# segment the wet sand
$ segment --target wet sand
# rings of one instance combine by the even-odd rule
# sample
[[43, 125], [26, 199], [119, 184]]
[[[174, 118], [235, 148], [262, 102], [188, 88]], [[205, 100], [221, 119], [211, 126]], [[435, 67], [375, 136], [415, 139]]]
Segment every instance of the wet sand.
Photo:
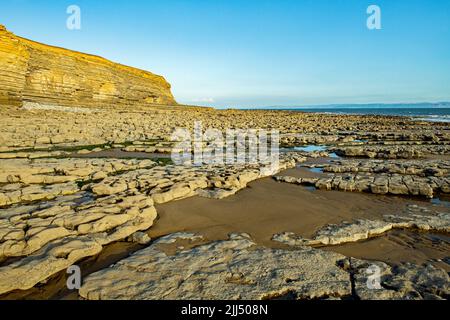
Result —
[[[247, 189], [242, 190], [234, 196], [221, 200], [217, 200], [195, 197], [165, 204], [158, 206], [159, 220], [149, 233], [153, 238], [181, 230], [201, 234], [208, 240], [226, 239], [229, 233], [238, 232], [249, 233], [258, 244], [270, 247], [282, 247], [284, 246], [270, 240], [275, 233], [289, 231], [308, 238], [325, 225], [360, 219], [381, 219], [385, 214], [402, 215], [408, 214], [408, 206], [415, 205], [430, 209], [437, 209], [441, 212], [449, 212], [449, 208], [444, 203], [436, 205], [425, 199], [399, 196], [384, 196], [364, 193], [316, 190], [312, 188], [277, 182], [270, 178], [266, 178], [250, 183]], [[322, 247], [322, 249], [334, 251], [357, 258], [382, 261], [392, 265], [408, 262], [419, 264], [430, 263], [450, 271], [450, 236], [411, 230], [393, 230], [381, 236], [358, 242], [336, 246]], [[288, 175], [296, 177], [317, 177], [327, 173], [311, 172], [308, 168], [298, 167], [284, 171], [279, 175]]]
[[344, 255], [367, 260], [382, 261], [392, 265], [396, 265], [407, 262], [418, 264], [429, 263], [450, 272], [450, 239], [449, 235], [430, 233], [408, 230], [392, 230], [381, 236], [363, 241], [323, 248], [323, 249], [340, 253]]
[[[328, 224], [359, 219], [374, 219], [381, 218], [386, 214], [402, 215], [407, 213], [408, 205], [416, 205], [429, 208], [437, 208], [441, 211], [448, 211], [447, 207], [432, 205], [429, 201], [411, 198], [347, 192], [314, 190], [303, 186], [277, 182], [270, 177], [251, 182], [247, 188], [242, 190], [235, 195], [221, 200], [193, 197], [156, 206], [159, 218], [147, 233], [154, 239], [175, 232], [192, 232], [204, 236], [204, 240], [197, 243], [226, 239], [230, 233], [249, 233], [257, 244], [269, 247], [288, 247], [270, 240], [274, 234], [287, 231], [293, 232], [307, 238], [311, 237], [319, 229]], [[421, 264], [430, 261], [446, 270], [450, 270], [448, 256], [450, 252], [450, 243], [448, 235], [436, 235], [407, 230], [393, 230], [381, 236], [360, 242], [321, 248], [357, 258], [383, 261], [390, 264], [409, 262]], [[78, 299], [77, 292], [66, 290], [66, 274], [62, 272], [49, 279], [46, 283], [26, 291], [16, 291], [0, 297], [0, 299]], [[145, 246], [124, 242], [117, 242], [106, 247], [98, 256], [86, 259], [78, 264], [81, 268], [84, 276], [104, 268], [126, 257]], [[304, 168], [295, 168], [279, 173], [295, 176], [316, 176], [319, 174]], [[162, 248], [170, 255], [179, 246], [190, 247], [192, 243], [177, 243]]]
[[157, 237], [179, 231], [198, 232], [210, 240], [225, 239], [230, 232], [248, 232], [259, 245], [274, 246], [274, 242], [270, 240], [274, 234], [287, 231], [293, 232], [304, 237], [311, 237], [315, 232], [326, 224], [339, 223], [361, 218], [370, 219], [382, 218], [385, 214], [404, 215], [408, 205], [431, 206], [430, 202], [399, 197], [347, 192], [313, 190], [300, 186], [277, 182], [270, 178], [265, 178], [249, 184], [249, 187], [228, 198], [218, 200], [195, 197], [172, 202], [157, 206], [159, 219], [149, 232], [150, 237]]

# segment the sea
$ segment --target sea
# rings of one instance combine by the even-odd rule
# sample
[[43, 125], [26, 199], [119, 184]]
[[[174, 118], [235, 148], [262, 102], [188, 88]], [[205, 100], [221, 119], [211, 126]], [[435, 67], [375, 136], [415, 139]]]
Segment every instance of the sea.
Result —
[[351, 104], [347, 105], [341, 104], [332, 105], [310, 106], [286, 108], [269, 108], [271, 109], [296, 111], [335, 114], [348, 114], [371, 115], [405, 116], [418, 120], [438, 122], [450, 122], [450, 102], [445, 102], [441, 103], [428, 103], [406, 104]]

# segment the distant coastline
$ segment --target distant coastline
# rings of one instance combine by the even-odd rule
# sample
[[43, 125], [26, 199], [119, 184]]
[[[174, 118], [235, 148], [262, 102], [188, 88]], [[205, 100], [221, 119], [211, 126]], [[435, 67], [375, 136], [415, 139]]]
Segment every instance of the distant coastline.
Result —
[[256, 109], [269, 110], [283, 110], [320, 113], [337, 114], [377, 115], [398, 116], [405, 116], [414, 118], [420, 120], [438, 122], [450, 122], [450, 102], [440, 102], [436, 103], [412, 103], [408, 104], [404, 103], [400, 103], [388, 104], [384, 103], [362, 104], [337, 104], [310, 106], [292, 107], [266, 107], [258, 108]]

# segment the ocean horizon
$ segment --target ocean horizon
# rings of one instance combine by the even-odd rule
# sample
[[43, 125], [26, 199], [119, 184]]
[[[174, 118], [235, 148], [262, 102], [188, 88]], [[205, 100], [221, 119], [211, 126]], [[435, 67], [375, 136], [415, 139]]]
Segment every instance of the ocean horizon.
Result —
[[389, 104], [385, 103], [363, 104], [336, 104], [309, 106], [291, 107], [262, 107], [256, 109], [271, 110], [281, 110], [317, 113], [336, 114], [374, 115], [399, 116], [404, 116], [413, 118], [419, 120], [438, 122], [450, 122], [450, 102], [442, 102], [438, 103], [420, 103], [406, 104], [399, 103]]

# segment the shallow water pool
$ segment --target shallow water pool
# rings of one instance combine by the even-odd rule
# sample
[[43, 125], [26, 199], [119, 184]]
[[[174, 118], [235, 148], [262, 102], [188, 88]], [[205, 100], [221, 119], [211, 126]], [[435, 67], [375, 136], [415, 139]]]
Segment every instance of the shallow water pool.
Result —
[[327, 146], [317, 145], [308, 145], [304, 146], [294, 147], [293, 149], [296, 151], [312, 152], [317, 151], [326, 151]]

